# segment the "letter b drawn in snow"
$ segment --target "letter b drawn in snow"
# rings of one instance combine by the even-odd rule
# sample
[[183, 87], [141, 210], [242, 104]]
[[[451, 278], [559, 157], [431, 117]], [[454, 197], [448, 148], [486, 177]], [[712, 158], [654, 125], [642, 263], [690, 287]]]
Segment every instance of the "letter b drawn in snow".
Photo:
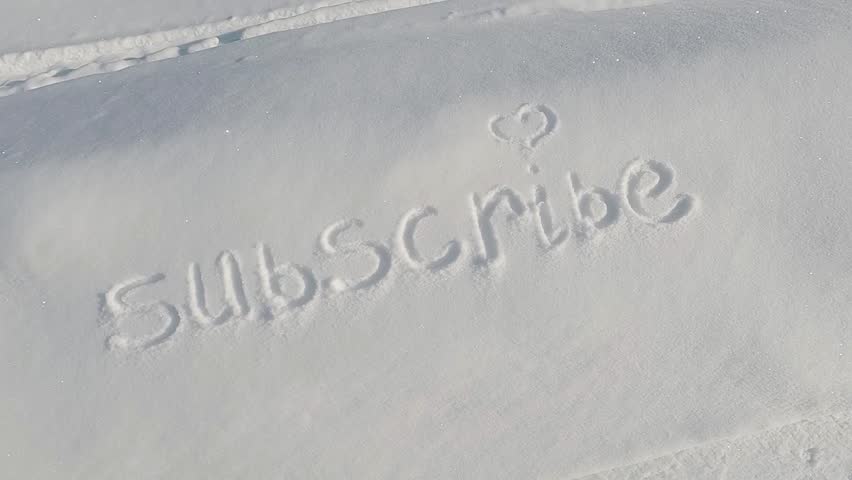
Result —
[[[317, 291], [317, 281], [311, 269], [305, 266], [293, 263], [288, 263], [281, 265], [276, 265], [270, 248], [263, 243], [259, 243], [257, 249], [259, 274], [262, 293], [272, 312], [276, 315], [294, 310], [307, 304], [313, 300]], [[298, 277], [300, 285], [298, 294], [291, 296], [285, 293], [283, 285], [284, 280], [292, 276]]]
[[[567, 180], [576, 222], [575, 229], [577, 233], [586, 237], [590, 237], [597, 231], [602, 230], [616, 223], [619, 217], [620, 203], [618, 197], [607, 189], [600, 187], [585, 188], [576, 173], [568, 172]], [[594, 208], [597, 203], [598, 208]]]

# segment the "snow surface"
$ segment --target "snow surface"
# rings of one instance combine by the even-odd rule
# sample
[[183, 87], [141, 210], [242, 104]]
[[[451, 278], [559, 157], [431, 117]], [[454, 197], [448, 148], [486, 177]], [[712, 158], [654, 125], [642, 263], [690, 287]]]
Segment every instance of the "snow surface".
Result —
[[[681, 0], [672, 2], [470, 1], [421, 2], [367, 1], [318, 10], [291, 2], [172, 2], [145, 7], [86, 0], [73, 8], [47, 3], [11, 6], [19, 20], [43, 7], [52, 14], [57, 30], [0, 36], [0, 51], [40, 50], [43, 54], [3, 57], [0, 100], [0, 347], [0, 478], [243, 478], [848, 479], [852, 474], [852, 374], [849, 321], [852, 298], [852, 185], [852, 12], [848, 1]], [[84, 42], [141, 35], [149, 40], [170, 29], [187, 32], [228, 15], [251, 19], [275, 8], [306, 8], [299, 20], [269, 19], [169, 43], [167, 54], [143, 61], [117, 40], [111, 61]], [[88, 3], [115, 17], [74, 39]]]
[[330, 0], [307, 2], [300, 0], [149, 0], [142, 2], [106, 0], [75, 1], [72, 5], [66, 0], [38, 0], [19, 2], [4, 2], [4, 13], [0, 25], [0, 40], [4, 53], [85, 42], [127, 35], [139, 35], [152, 32], [226, 20], [230, 17], [258, 16], [274, 11], [298, 13], [321, 6], [347, 3], [343, 0]]

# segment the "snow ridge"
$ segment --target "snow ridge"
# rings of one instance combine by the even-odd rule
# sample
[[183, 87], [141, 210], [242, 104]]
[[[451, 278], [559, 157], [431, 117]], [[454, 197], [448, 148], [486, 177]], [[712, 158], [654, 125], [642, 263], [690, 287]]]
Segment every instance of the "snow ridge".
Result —
[[205, 50], [229, 43], [263, 35], [396, 10], [443, 2], [447, 0], [377, 0], [351, 1], [330, 0], [293, 8], [278, 9], [263, 14], [230, 18], [224, 21], [190, 26], [169, 30], [67, 46], [0, 55], [0, 97], [90, 75], [117, 71], [140, 64], [172, 58]]
[[573, 477], [573, 480], [620, 480], [652, 478], [694, 480], [723, 480], [731, 478], [849, 478], [849, 457], [852, 452], [852, 416], [847, 412], [838, 412], [790, 422], [776, 427], [724, 439], [719, 439], [693, 446], [652, 459], [580, 477]]
[[[230, 18], [226, 20], [137, 35], [121, 37], [85, 43], [0, 55], [0, 97], [5, 96], [91, 75], [118, 71], [136, 65], [168, 59], [198, 52], [222, 45], [269, 34], [308, 27], [392, 11], [445, 2], [446, 0], [325, 0], [292, 8], [282, 8], [260, 14]], [[475, 14], [499, 18], [534, 14], [556, 9], [570, 9], [584, 11], [596, 11], [643, 6], [668, 2], [664, 0], [533, 0], [504, 6], [497, 6]], [[468, 16], [454, 12], [447, 19], [456, 19]]]

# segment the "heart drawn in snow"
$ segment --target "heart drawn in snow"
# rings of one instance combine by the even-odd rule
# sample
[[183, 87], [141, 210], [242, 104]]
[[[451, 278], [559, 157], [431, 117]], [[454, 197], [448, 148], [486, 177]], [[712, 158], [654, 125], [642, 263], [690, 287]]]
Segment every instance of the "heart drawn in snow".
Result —
[[496, 116], [489, 121], [489, 130], [493, 137], [499, 141], [510, 144], [516, 144], [527, 150], [532, 150], [544, 139], [552, 133], [556, 128], [558, 120], [557, 115], [548, 107], [544, 105], [537, 105], [523, 104], [513, 113], [508, 115]]

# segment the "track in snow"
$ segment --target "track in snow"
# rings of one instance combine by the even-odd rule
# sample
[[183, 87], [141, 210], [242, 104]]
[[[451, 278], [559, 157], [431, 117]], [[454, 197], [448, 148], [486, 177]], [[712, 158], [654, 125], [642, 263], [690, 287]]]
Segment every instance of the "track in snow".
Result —
[[[223, 21], [194, 25], [168, 30], [92, 42], [0, 55], [0, 97], [9, 95], [91, 75], [118, 71], [141, 64], [178, 57], [217, 47], [221, 45], [269, 34], [308, 27], [348, 19], [443, 2], [448, 0], [329, 0], [293, 8], [284, 8], [257, 15], [230, 18]], [[478, 12], [474, 16], [485, 16], [501, 17], [531, 14], [553, 9], [566, 9], [593, 11], [642, 6], [665, 2], [669, 0], [533, 0], [521, 3], [515, 2], [506, 7], [497, 7]], [[448, 19], [459, 18], [451, 15]]]
[[281, 9], [258, 15], [231, 18], [224, 21], [190, 26], [146, 34], [25, 52], [0, 55], [0, 97], [94, 74], [113, 72], [137, 65], [181, 56], [213, 48], [217, 46], [263, 35], [396, 10], [442, 2], [447, 0], [366, 0], [357, 2], [333, 0], [294, 9]]

